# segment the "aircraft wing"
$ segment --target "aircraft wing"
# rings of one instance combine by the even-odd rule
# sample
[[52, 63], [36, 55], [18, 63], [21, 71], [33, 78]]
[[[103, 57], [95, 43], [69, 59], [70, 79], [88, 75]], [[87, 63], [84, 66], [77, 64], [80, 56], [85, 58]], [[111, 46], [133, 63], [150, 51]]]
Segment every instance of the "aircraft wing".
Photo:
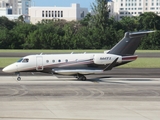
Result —
[[104, 71], [111, 70], [115, 65], [118, 59], [118, 56], [111, 64], [107, 65], [105, 69], [100, 70], [92, 69], [52, 69], [53, 72], [57, 74], [68, 75], [82, 74], [85, 75], [94, 74], [103, 73]]

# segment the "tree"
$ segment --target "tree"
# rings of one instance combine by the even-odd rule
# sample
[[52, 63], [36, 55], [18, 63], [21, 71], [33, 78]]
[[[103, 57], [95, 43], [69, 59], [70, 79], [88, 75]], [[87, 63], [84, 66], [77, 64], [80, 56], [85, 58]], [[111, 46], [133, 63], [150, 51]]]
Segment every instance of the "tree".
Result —
[[135, 18], [137, 17], [131, 17], [125, 16], [127, 17], [123, 17], [122, 20], [118, 23], [120, 23], [122, 28], [120, 28], [127, 32], [128, 31], [135, 31], [136, 28], [137, 30], [138, 22], [136, 21], [139, 21]]
[[160, 37], [160, 32], [158, 29], [156, 32], [152, 33], [149, 34], [142, 39], [142, 42], [139, 48], [142, 49], [149, 49], [156, 50], [160, 49], [160, 39], [159, 41]]
[[122, 24], [118, 21], [117, 21], [112, 17], [113, 18], [109, 18], [108, 24], [109, 26], [107, 27], [112, 28], [113, 28], [117, 31], [121, 29], [122, 29]]
[[10, 45], [11, 41], [10, 43], [9, 30], [8, 29], [4, 27], [0, 27], [0, 49], [9, 49], [10, 47]]
[[23, 15], [21, 15], [18, 17], [18, 21], [23, 22], [25, 22], [24, 19]]
[[9, 35], [11, 40], [11, 48], [14, 49], [24, 49], [26, 47], [25, 44], [26, 43], [28, 39], [28, 35], [33, 32], [36, 28], [37, 27], [31, 24], [24, 23], [20, 23], [16, 25], [13, 29], [9, 31]]
[[160, 16], [159, 16], [156, 14], [152, 12], [146, 12], [142, 14], [139, 16], [139, 24], [140, 22], [139, 27], [138, 29], [141, 30], [147, 30], [156, 29], [160, 29]]
[[95, 2], [97, 3], [93, 3], [91, 7], [92, 7], [92, 10], [94, 14], [93, 17], [93, 21], [96, 27], [99, 27], [102, 31], [106, 31], [105, 30], [108, 25], [109, 14], [109, 10], [107, 4], [108, 4], [107, 0], [96, 0]]
[[81, 21], [80, 19], [80, 24], [84, 26], [86, 26], [90, 25], [92, 21], [92, 17], [91, 13], [88, 13]]
[[4, 27], [10, 30], [16, 25], [16, 23], [12, 21], [10, 21], [7, 17], [3, 16], [1, 17], [0, 18], [0, 26]]

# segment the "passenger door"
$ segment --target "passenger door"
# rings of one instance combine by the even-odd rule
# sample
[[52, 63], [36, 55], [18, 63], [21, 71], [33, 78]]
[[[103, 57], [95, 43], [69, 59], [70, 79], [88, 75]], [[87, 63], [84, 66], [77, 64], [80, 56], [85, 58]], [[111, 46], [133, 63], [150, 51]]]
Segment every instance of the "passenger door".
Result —
[[43, 69], [43, 57], [41, 56], [37, 56], [36, 59], [36, 70], [38, 71], [42, 71]]

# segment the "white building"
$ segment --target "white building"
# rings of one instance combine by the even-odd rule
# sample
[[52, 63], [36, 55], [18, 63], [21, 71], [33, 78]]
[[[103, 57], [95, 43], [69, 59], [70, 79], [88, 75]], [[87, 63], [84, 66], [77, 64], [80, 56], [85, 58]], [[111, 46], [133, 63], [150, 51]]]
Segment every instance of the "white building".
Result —
[[12, 8], [12, 14], [29, 15], [28, 14], [28, 8], [31, 7], [31, 0], [0, 0], [0, 8]]
[[43, 20], [61, 19], [69, 21], [75, 20], [74, 21], [83, 19], [88, 13], [88, 8], [82, 8], [81, 9], [80, 4], [72, 4], [71, 7], [30, 7], [29, 10], [30, 22], [34, 24], [35, 24], [42, 21]]
[[8, 1], [10, 0], [0, 0], [0, 8], [6, 8], [8, 5]]
[[18, 14], [27, 15], [29, 14], [29, 7], [31, 7], [31, 0], [18, 0], [18, 9], [17, 7], [18, 11]]
[[108, 7], [109, 13], [109, 17], [114, 17], [114, 2], [112, 1], [108, 1]]
[[11, 20], [19, 19], [17, 18], [22, 15], [24, 16], [24, 20], [27, 22], [29, 22], [28, 17], [28, 10], [30, 6], [31, 8], [31, 0], [0, 0], [0, 16], [5, 16]]
[[0, 0], [0, 8], [11, 8], [12, 10], [12, 14], [17, 14], [18, 1], [16, 0]]
[[125, 16], [138, 16], [143, 13], [146, 12], [153, 12], [159, 15], [160, 15], [160, 0], [111, 0], [113, 1], [109, 1], [108, 5], [109, 4], [113, 3], [112, 4], [111, 8], [112, 7], [114, 12], [110, 14], [112, 15], [110, 16], [112, 16], [117, 20], [119, 20]]

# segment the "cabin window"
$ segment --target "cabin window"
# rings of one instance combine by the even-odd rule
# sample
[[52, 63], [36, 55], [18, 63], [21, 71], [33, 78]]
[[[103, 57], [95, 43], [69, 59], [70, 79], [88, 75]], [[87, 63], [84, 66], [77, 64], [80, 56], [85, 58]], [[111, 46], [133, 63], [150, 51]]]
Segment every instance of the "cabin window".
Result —
[[56, 60], [52, 60], [53, 64], [55, 61]]
[[49, 60], [46, 60], [47, 63], [49, 63]]
[[58, 62], [61, 62], [61, 60], [58, 60]]
[[65, 61], [68, 62], [67, 58]]
[[27, 57], [25, 60], [24, 58], [22, 62], [24, 63], [28, 63], [29, 61], [29, 59]]

